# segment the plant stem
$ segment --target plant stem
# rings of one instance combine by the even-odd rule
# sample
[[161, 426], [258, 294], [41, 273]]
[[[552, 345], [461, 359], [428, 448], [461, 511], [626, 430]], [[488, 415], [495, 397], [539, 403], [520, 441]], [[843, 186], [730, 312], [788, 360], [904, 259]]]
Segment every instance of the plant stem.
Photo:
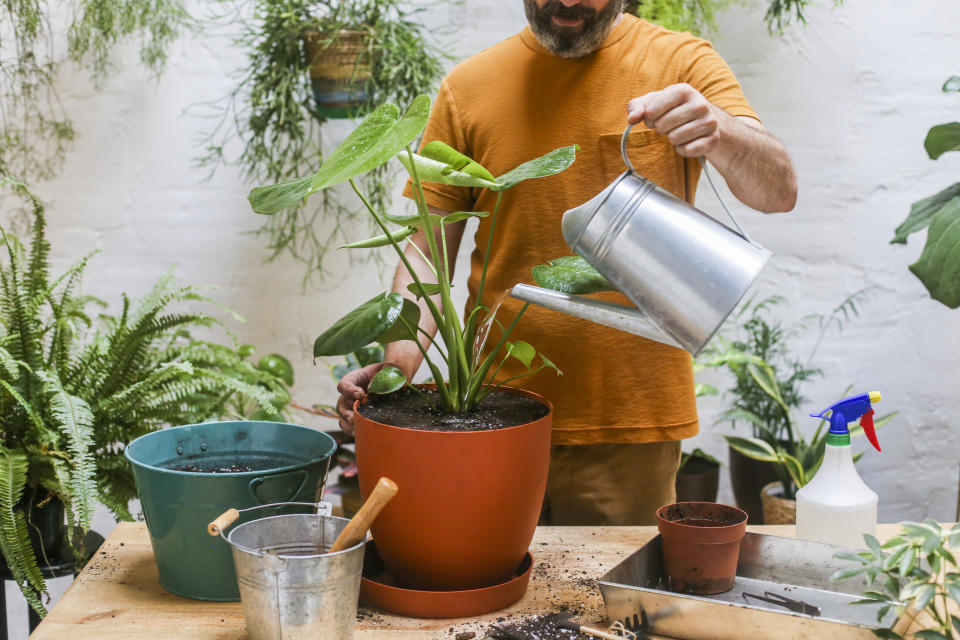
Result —
[[[390, 234], [384, 222], [357, 187], [356, 183], [351, 178], [349, 182], [354, 191], [371, 214], [378, 225], [389, 240], [414, 282], [423, 290], [423, 285], [404, 252]], [[432, 315], [439, 328], [443, 327], [443, 317], [430, 296], [423, 296]], [[445, 406], [450, 402], [449, 391], [443, 383], [443, 377], [434, 372], [435, 379], [439, 381], [437, 387], [441, 397], [444, 401]], [[414, 340], [422, 351], [422, 346], [418, 340]], [[433, 235], [428, 233], [427, 238]]]
[[509, 326], [503, 333], [500, 340], [483, 362], [471, 378], [471, 386], [466, 397], [468, 406], [475, 406], [475, 399], [481, 385], [482, 385], [488, 371], [493, 362], [495, 354], [499, 352], [508, 337], [531, 303], [524, 303], [524, 305], [515, 317]]
[[[445, 263], [441, 269], [440, 256], [424, 195], [411, 148], [408, 145], [407, 150], [411, 176], [413, 180], [417, 196], [416, 201], [426, 239], [439, 277], [441, 302], [444, 313], [442, 320], [446, 331], [444, 337], [450, 356], [448, 370], [448, 382], [450, 386], [450, 394], [455, 400], [451, 409], [456, 412], [462, 409], [464, 396], [461, 386], [466, 390], [470, 385], [469, 370], [463, 345], [463, 338], [457, 312], [450, 295], [450, 284]], [[441, 222], [441, 236], [443, 236], [443, 227]]]

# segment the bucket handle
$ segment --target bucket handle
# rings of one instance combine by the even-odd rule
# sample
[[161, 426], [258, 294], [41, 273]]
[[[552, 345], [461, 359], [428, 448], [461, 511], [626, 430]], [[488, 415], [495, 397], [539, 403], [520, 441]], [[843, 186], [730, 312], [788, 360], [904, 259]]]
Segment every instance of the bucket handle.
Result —
[[[722, 207], [735, 226], [736, 230], [741, 237], [752, 245], [757, 246], [742, 228], [733, 214], [728, 208], [715, 185], [709, 171], [704, 157], [700, 157], [699, 159], [703, 172]], [[630, 172], [640, 176], [632, 164], [627, 153], [627, 140], [630, 132], [634, 125], [629, 123], [622, 136], [620, 148], [623, 160]]]
[[315, 503], [309, 502], [283, 502], [259, 505], [242, 509], [230, 508], [217, 517], [207, 525], [207, 530], [208, 534], [215, 537], [219, 535], [225, 538], [224, 531], [232, 525], [239, 518], [240, 513], [272, 507], [287, 506], [311, 506], [316, 508], [318, 516], [328, 516], [332, 514], [332, 508], [330, 503], [320, 501]]
[[253, 500], [261, 504], [265, 503], [258, 497], [256, 492], [258, 487], [266, 481], [282, 478], [291, 475], [302, 475], [300, 482], [297, 488], [286, 500], [291, 500], [299, 494], [306, 484], [309, 478], [309, 473], [304, 469], [298, 469], [278, 474], [257, 477], [251, 480], [248, 484], [248, 490]]

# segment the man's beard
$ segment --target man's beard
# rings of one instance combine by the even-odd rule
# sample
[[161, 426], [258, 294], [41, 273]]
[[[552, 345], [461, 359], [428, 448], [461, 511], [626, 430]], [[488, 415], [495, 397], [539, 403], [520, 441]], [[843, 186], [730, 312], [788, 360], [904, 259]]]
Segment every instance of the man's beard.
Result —
[[[612, 0], [599, 12], [579, 4], [569, 7], [565, 6], [558, 0], [549, 0], [542, 8], [538, 7], [535, 0], [524, 0], [525, 12], [532, 31], [542, 46], [558, 56], [569, 58], [579, 58], [593, 53], [600, 46], [623, 9], [623, 0]], [[577, 27], [560, 27], [551, 20], [553, 16], [570, 19], [582, 18], [583, 22]]]

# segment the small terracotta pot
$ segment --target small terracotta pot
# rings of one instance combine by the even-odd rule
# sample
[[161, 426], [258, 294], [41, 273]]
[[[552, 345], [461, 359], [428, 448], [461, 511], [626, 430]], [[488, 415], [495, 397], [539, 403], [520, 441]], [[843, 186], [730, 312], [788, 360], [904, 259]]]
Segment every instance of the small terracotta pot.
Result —
[[708, 502], [684, 502], [663, 506], [657, 511], [658, 525], [661, 535], [664, 567], [670, 591], [697, 594], [712, 594], [724, 592], [732, 588], [734, 584], [741, 540], [745, 534], [747, 514], [739, 508]]
[[485, 588], [513, 579], [528, 550], [539, 519], [548, 476], [553, 406], [539, 395], [507, 387], [501, 390], [539, 400], [550, 409], [544, 417], [524, 425], [487, 431], [451, 432], [399, 428], [370, 420], [357, 410], [355, 417], [356, 454], [360, 485], [364, 498], [369, 495], [378, 479], [385, 476], [394, 480], [400, 489], [396, 497], [384, 508], [371, 528], [383, 564], [401, 587], [424, 590], [457, 590]]
[[781, 482], [777, 481], [765, 485], [760, 492], [765, 524], [773, 525], [796, 524], [796, 500], [783, 498], [783, 487]]

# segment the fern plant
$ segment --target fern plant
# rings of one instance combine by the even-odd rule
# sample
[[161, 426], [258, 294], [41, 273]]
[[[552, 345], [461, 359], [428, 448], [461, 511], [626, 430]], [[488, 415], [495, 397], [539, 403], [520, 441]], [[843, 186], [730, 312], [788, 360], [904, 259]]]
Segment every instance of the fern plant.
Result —
[[161, 279], [150, 294], [135, 303], [124, 295], [119, 315], [88, 313], [88, 307], [105, 303], [77, 292], [91, 253], [54, 280], [49, 276], [49, 244], [45, 238], [43, 205], [25, 186], [5, 178], [0, 186], [14, 190], [32, 208], [33, 226], [29, 247], [0, 227], [4, 260], [0, 261], [0, 523], [0, 550], [25, 598], [39, 615], [46, 614], [41, 597], [47, 592], [34, 549], [29, 539], [24, 499], [27, 493], [40, 493], [42, 503], [54, 499], [63, 502], [69, 541], [79, 540], [90, 529], [97, 501], [108, 507], [118, 519], [132, 520], [127, 503], [137, 495], [131, 470], [122, 453], [132, 439], [166, 425], [198, 422], [251, 410], [251, 404], [275, 416], [290, 402], [287, 378], [277, 367], [255, 365], [246, 359], [253, 351], [192, 338], [190, 330], [220, 324], [213, 315], [172, 309], [186, 303], [212, 303], [196, 286], [178, 286], [170, 273]]

